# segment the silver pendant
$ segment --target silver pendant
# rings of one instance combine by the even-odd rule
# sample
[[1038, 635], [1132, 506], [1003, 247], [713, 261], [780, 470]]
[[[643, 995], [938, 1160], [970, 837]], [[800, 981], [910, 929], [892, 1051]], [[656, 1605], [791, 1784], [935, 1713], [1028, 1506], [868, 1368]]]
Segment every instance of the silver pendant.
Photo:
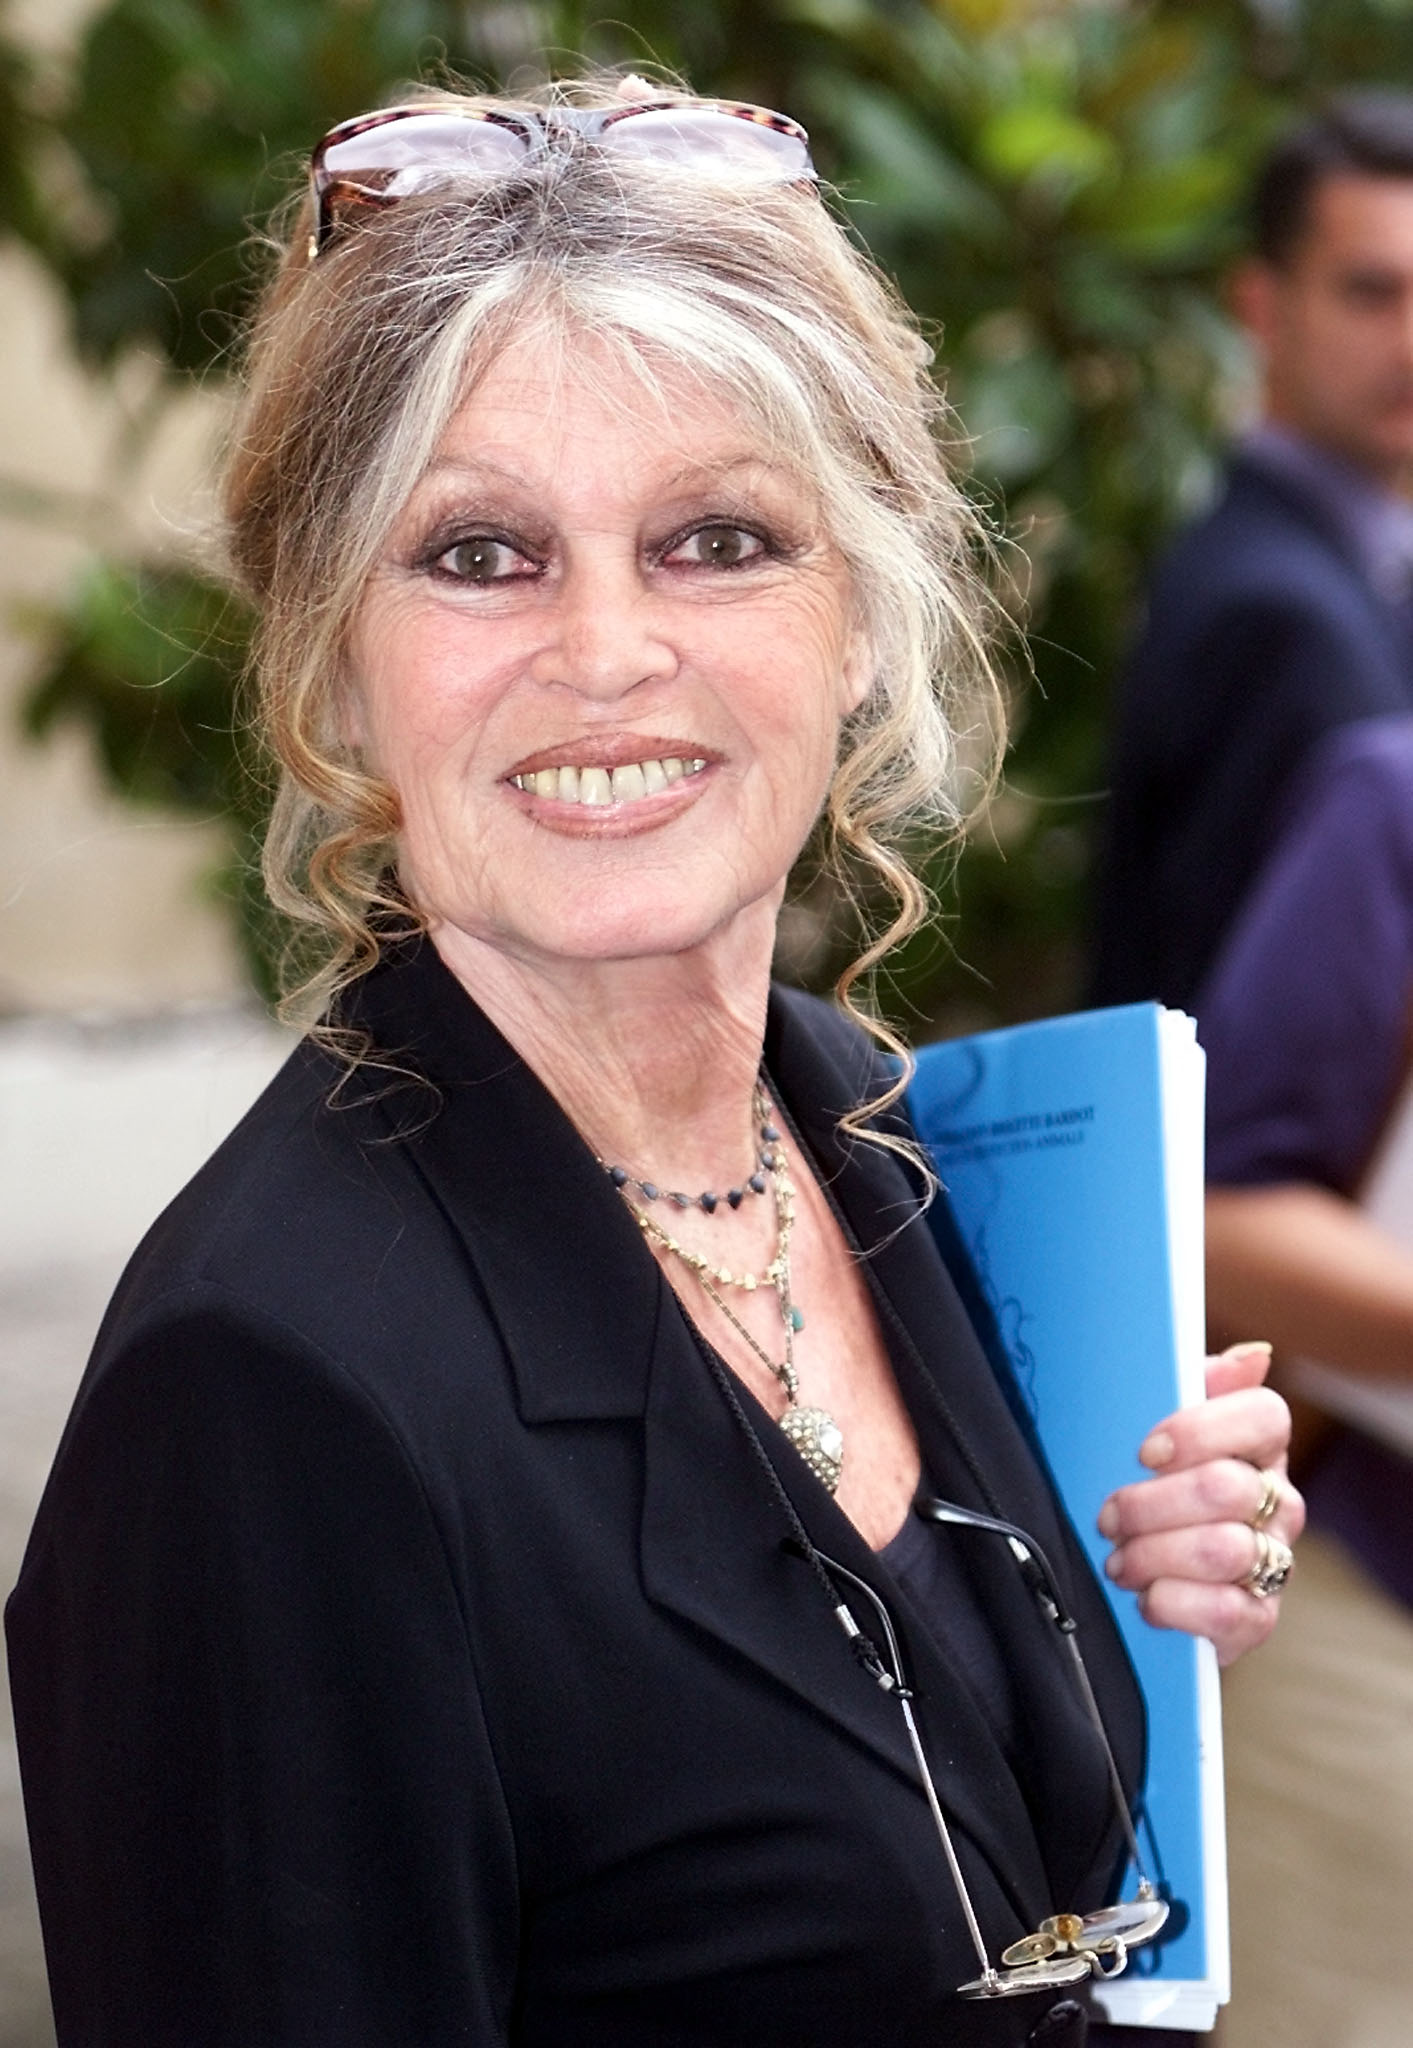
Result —
[[825, 1410], [815, 1407], [790, 1406], [780, 1420], [780, 1428], [831, 1495], [835, 1492], [841, 1473], [844, 1455], [844, 1443], [842, 1433], [835, 1419]]

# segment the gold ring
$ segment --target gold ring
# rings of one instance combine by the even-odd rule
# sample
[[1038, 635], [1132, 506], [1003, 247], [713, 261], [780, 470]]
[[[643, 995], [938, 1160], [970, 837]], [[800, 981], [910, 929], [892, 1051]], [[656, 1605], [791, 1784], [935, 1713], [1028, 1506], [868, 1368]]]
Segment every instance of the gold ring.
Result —
[[1275, 1470], [1268, 1468], [1258, 1468], [1258, 1477], [1261, 1483], [1261, 1493], [1254, 1511], [1248, 1518], [1248, 1525], [1259, 1532], [1273, 1516], [1280, 1501], [1281, 1477]]
[[1293, 1568], [1293, 1554], [1287, 1544], [1260, 1528], [1254, 1530], [1256, 1557], [1251, 1569], [1235, 1582], [1261, 1600], [1280, 1591], [1288, 1581]]

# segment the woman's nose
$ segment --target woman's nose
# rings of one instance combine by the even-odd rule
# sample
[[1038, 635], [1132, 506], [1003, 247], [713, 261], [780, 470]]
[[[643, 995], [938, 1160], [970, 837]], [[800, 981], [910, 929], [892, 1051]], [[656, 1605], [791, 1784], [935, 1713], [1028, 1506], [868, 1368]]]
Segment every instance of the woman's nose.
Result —
[[663, 605], [647, 586], [637, 562], [599, 560], [575, 566], [567, 572], [547, 623], [548, 630], [530, 665], [533, 679], [547, 686], [560, 686], [597, 701], [610, 701], [649, 681], [671, 680], [679, 668], [678, 654], [666, 630]]

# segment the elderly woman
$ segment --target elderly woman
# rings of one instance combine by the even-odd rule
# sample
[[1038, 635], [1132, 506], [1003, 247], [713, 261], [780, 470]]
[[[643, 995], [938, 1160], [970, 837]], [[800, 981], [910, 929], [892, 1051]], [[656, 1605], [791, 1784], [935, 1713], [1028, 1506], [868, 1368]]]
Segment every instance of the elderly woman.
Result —
[[[61, 2048], [552, 2048], [670, 2044], [1079, 2043], [1087, 2020], [1067, 1988], [1093, 1966], [1040, 1921], [1112, 1903], [1126, 1844], [1105, 1746], [1045, 1614], [1052, 1593], [1074, 1613], [1125, 1795], [1141, 1772], [1141, 1706], [1098, 1588], [1009, 1410], [920, 1213], [926, 1190], [875, 1041], [836, 1011], [769, 986], [785, 880], [813, 831], [891, 886], [913, 924], [919, 892], [889, 844], [957, 786], [953, 735], [985, 726], [967, 518], [932, 438], [938, 409], [912, 325], [821, 204], [795, 123], [629, 83], [529, 102], [438, 97], [341, 125], [315, 151], [311, 195], [258, 319], [225, 497], [234, 565], [261, 608], [264, 725], [283, 771], [268, 855], [273, 894], [324, 940], [319, 1022], [261, 1101], [144, 1243], [103, 1326], [9, 1612], [26, 1790]], [[1250, 1346], [1217, 1363], [1210, 1405], [1169, 1419], [1145, 1447], [1156, 1476], [1113, 1497], [1114, 1572], [1159, 1623], [1210, 1633], [1229, 1658], [1269, 1629], [1272, 1546], [1248, 1526], [1288, 1427]], [[1025, 1549], [914, 1515], [919, 1490], [1027, 1532]], [[1300, 1503], [1282, 1482], [1275, 1532], [1294, 1535]], [[1094, 1924], [1142, 1933], [1142, 1908]]]

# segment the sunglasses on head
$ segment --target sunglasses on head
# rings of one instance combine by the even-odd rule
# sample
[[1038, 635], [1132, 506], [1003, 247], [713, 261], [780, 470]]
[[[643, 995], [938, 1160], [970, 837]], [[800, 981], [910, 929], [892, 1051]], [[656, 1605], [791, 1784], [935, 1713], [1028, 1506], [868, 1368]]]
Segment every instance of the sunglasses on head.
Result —
[[716, 100], [664, 99], [589, 109], [564, 106], [514, 111], [471, 104], [405, 106], [357, 116], [337, 124], [315, 147], [309, 168], [314, 221], [309, 253], [312, 261], [345, 228], [368, 211], [466, 179], [490, 180], [510, 175], [529, 158], [562, 140], [581, 136], [625, 158], [703, 169], [725, 165], [790, 183], [815, 181], [805, 128], [787, 116], [753, 105]]

